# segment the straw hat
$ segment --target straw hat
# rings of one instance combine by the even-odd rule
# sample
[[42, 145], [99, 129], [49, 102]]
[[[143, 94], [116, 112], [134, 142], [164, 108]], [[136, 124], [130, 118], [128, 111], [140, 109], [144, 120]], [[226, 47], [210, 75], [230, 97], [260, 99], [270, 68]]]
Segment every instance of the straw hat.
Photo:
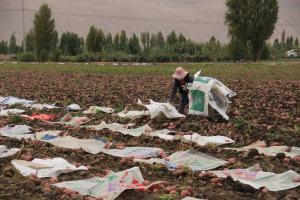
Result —
[[181, 67], [178, 67], [175, 71], [173, 75], [171, 76], [179, 80], [181, 80], [185, 78], [185, 77], [188, 73], [186, 70]]

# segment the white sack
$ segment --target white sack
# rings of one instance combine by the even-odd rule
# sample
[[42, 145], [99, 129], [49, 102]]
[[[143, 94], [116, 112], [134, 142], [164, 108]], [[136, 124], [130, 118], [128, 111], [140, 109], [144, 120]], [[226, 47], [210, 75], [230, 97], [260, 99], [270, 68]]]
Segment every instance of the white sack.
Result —
[[113, 108], [107, 107], [91, 106], [90, 107], [90, 108], [84, 111], [83, 114], [97, 114], [99, 112], [110, 113], [114, 113], [115, 111]]
[[19, 150], [20, 149], [16, 148], [7, 149], [7, 147], [3, 145], [0, 145], [0, 158], [8, 157], [13, 155], [17, 153]]
[[295, 157], [300, 156], [300, 148], [298, 147], [293, 147], [289, 148], [288, 146], [275, 146], [265, 147], [266, 145], [267, 144], [263, 141], [256, 141], [256, 142], [247, 146], [239, 148], [225, 148], [228, 149], [239, 151], [247, 151], [250, 149], [257, 149], [260, 154], [263, 154], [269, 156], [276, 156], [277, 153], [284, 153], [286, 157], [291, 157], [291, 158]]
[[137, 119], [142, 118], [142, 117], [150, 115], [149, 111], [128, 111], [124, 110], [124, 111], [117, 113], [117, 116], [121, 118]]
[[0, 129], [0, 135], [7, 137], [19, 139], [25, 138], [23, 139], [32, 138], [34, 135], [35, 134], [31, 131], [31, 127], [30, 127], [26, 125], [18, 125], [10, 126], [8, 125]]
[[190, 103], [189, 106], [189, 114], [192, 114], [204, 116], [209, 116], [209, 112], [208, 109], [209, 105], [221, 115], [224, 119], [229, 120], [229, 116], [226, 113], [230, 102], [230, 98], [234, 97], [236, 94], [222, 83], [216, 79], [210, 77], [206, 77], [200, 76], [199, 72], [195, 74], [195, 78], [189, 89], [190, 89], [189, 96]]
[[0, 116], [2, 116], [6, 117], [10, 115], [11, 114], [20, 114], [25, 112], [25, 110], [17, 109], [0, 109]]
[[152, 100], [150, 100], [150, 104], [146, 105], [142, 103], [140, 99], [138, 99], [138, 104], [146, 107], [149, 111], [152, 119], [162, 114], [167, 118], [173, 119], [176, 118], [183, 118], [186, 116], [184, 115], [179, 113], [174, 106], [172, 106], [169, 102], [165, 103], [159, 103]]
[[186, 151], [180, 151], [176, 152], [168, 157], [169, 160], [167, 161], [164, 159], [157, 159], [153, 158], [148, 160], [144, 159], [134, 159], [135, 162], [142, 162], [146, 163], [151, 164], [157, 163], [164, 164], [170, 169], [174, 169], [180, 166], [186, 166], [190, 168], [191, 170], [195, 171], [210, 170], [221, 166], [227, 163], [226, 161], [210, 156], [204, 153], [199, 152], [192, 150], [188, 150]]
[[204, 146], [209, 144], [218, 145], [230, 144], [235, 142], [235, 141], [227, 137], [223, 136], [202, 136], [196, 133], [194, 133], [190, 135], [183, 135], [184, 140], [195, 143], [200, 146]]
[[80, 111], [81, 109], [81, 107], [77, 104], [71, 104], [65, 108], [67, 109], [65, 110], [72, 111]]
[[100, 153], [100, 152], [111, 155], [119, 157], [125, 157], [144, 158], [155, 157], [159, 155], [163, 152], [163, 150], [159, 148], [145, 147], [127, 147], [123, 149], [106, 149], [105, 147], [105, 143], [101, 141], [93, 139], [81, 139], [75, 138], [71, 136], [67, 136], [63, 137], [58, 137], [53, 139], [47, 140], [43, 140], [55, 146], [62, 147], [60, 148], [78, 149], [82, 149], [86, 152], [94, 154]]
[[76, 166], [61, 158], [45, 159], [37, 159], [37, 158], [33, 160], [29, 162], [30, 161], [18, 160], [12, 160], [11, 162], [14, 167], [24, 176], [28, 176], [32, 174], [33, 174], [40, 178], [47, 177], [54, 177], [58, 176], [62, 173], [67, 173], [76, 171], [81, 170], [88, 170], [87, 167], [83, 166], [76, 167]]
[[147, 186], [142, 185], [144, 180], [140, 170], [137, 166], [133, 168], [119, 172], [110, 172], [107, 176], [103, 178], [95, 177], [87, 179], [75, 181], [68, 181], [55, 184], [54, 185], [61, 188], [67, 188], [71, 190], [79, 192], [79, 194], [92, 196], [97, 198], [101, 198], [104, 200], [113, 200], [117, 198], [122, 192], [128, 189], [138, 189], [145, 190], [150, 187], [154, 184], [158, 184], [161, 182], [154, 183]]
[[15, 97], [10, 96], [6, 97], [2, 97], [0, 100], [0, 105], [7, 105], [9, 106], [17, 104], [26, 105], [35, 103], [34, 102], [34, 101], [23, 99], [22, 99]]
[[116, 123], [107, 124], [107, 123], [103, 121], [99, 124], [101, 125], [96, 125], [86, 126], [89, 128], [99, 131], [104, 129], [108, 129], [115, 132], [119, 132], [125, 135], [130, 135], [136, 137], [140, 136], [149, 132], [152, 131], [151, 127], [148, 125], [147, 124], [138, 128], [135, 128], [131, 129], [127, 128], [128, 126], [129, 125], [124, 125]]

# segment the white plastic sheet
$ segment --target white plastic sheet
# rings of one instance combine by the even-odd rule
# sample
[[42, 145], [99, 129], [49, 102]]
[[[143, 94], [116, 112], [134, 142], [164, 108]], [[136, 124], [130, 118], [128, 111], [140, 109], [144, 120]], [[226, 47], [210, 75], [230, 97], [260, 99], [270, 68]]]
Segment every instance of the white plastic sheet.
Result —
[[142, 118], [142, 117], [150, 115], [149, 111], [128, 111], [124, 110], [124, 111], [117, 113], [117, 116], [121, 118], [125, 118], [134, 119]]
[[0, 145], [0, 158], [8, 157], [13, 155], [17, 153], [19, 150], [19, 148], [13, 148], [9, 149], [5, 146], [4, 145]]
[[149, 111], [152, 119], [162, 114], [167, 118], [173, 119], [176, 118], [183, 118], [186, 116], [184, 115], [179, 113], [174, 106], [172, 106], [169, 102], [165, 103], [159, 103], [152, 100], [150, 100], [150, 104], [146, 105], [142, 103], [140, 99], [138, 99], [138, 104], [146, 107]]
[[197, 133], [193, 133], [188, 135], [175, 135], [170, 133], [174, 133], [174, 131], [171, 131], [167, 129], [162, 129], [164, 130], [159, 130], [154, 132], [150, 132], [149, 135], [152, 136], [156, 136], [162, 139], [167, 140], [173, 140], [178, 139], [183, 141], [184, 142], [191, 142], [196, 144], [200, 146], [204, 146], [210, 144], [218, 146], [221, 145], [234, 143], [235, 141], [227, 137], [223, 136], [202, 136]]
[[91, 120], [89, 118], [84, 116], [85, 117], [81, 117], [77, 116], [74, 117], [69, 113], [67, 114], [63, 117], [61, 118], [60, 122], [53, 122], [51, 123], [56, 123], [68, 125], [73, 126], [78, 126], [88, 122], [89, 121]]
[[88, 168], [84, 166], [81, 166], [77, 167], [74, 165], [69, 163], [69, 162], [62, 158], [44, 159], [37, 159], [37, 158], [33, 160], [29, 162], [30, 161], [18, 160], [12, 160], [11, 162], [14, 167], [24, 176], [28, 176], [32, 174], [33, 174], [40, 178], [47, 177], [54, 177], [58, 176], [62, 173], [67, 173], [76, 171], [81, 170], [88, 170]]
[[2, 116], [6, 117], [10, 115], [11, 114], [20, 114], [25, 112], [25, 110], [17, 109], [0, 109], [0, 116]]
[[163, 153], [163, 150], [159, 148], [147, 147], [127, 147], [123, 149], [113, 149], [105, 150], [104, 153], [118, 157], [133, 157], [137, 159], [142, 159], [147, 158], [156, 157], [162, 153]]
[[45, 141], [52, 144], [52, 145], [64, 148], [75, 149], [82, 149], [87, 152], [89, 153], [96, 154], [103, 151], [104, 149], [105, 143], [101, 141], [93, 139], [80, 139], [70, 136], [67, 136], [63, 137], [58, 137], [53, 139], [47, 140], [42, 140]]
[[0, 98], [0, 105], [7, 105], [9, 106], [17, 104], [26, 105], [33, 104], [34, 102], [34, 101], [23, 99], [21, 99], [16, 97], [10, 96], [6, 97], [4, 97]]
[[32, 104], [27, 104], [23, 106], [33, 108], [39, 110], [49, 109], [48, 110], [52, 109], [56, 109], [60, 107], [58, 107], [53, 105], [47, 104], [43, 104], [36, 103]]
[[200, 199], [192, 197], [186, 197], [180, 200], [202, 200], [204, 199]]
[[0, 135], [7, 137], [19, 139], [25, 138], [23, 139], [31, 138], [35, 135], [34, 134], [31, 130], [31, 127], [26, 125], [18, 125], [10, 126], [8, 125], [0, 129]]
[[106, 145], [104, 142], [94, 139], [80, 139], [70, 136], [67, 136], [63, 137], [58, 137], [51, 139], [47, 140], [43, 140], [55, 146], [72, 149], [82, 149], [87, 152], [89, 153], [96, 154], [101, 152], [107, 154], [119, 157], [125, 157], [144, 158], [155, 157], [163, 153], [163, 150], [159, 148], [145, 147], [127, 147], [123, 149], [106, 149], [105, 146]]
[[218, 146], [218, 145], [231, 144], [235, 142], [235, 141], [227, 137], [223, 136], [202, 136], [196, 133], [194, 133], [190, 135], [183, 135], [183, 138], [188, 141], [191, 142], [195, 143], [200, 146], [204, 146], [210, 144]]
[[147, 124], [138, 128], [134, 128], [132, 129], [127, 128], [128, 126], [129, 125], [125, 125], [116, 123], [107, 124], [106, 122], [102, 121], [99, 125], [95, 125], [87, 126], [89, 128], [100, 131], [100, 130], [107, 129], [108, 129], [115, 132], [119, 132], [125, 135], [130, 135], [136, 137], [137, 137], [152, 131], [151, 127], [148, 125]]
[[160, 182], [155, 183], [148, 185], [150, 186], [145, 186], [142, 184], [144, 180], [140, 170], [137, 166], [133, 168], [119, 172], [110, 172], [107, 176], [103, 178], [95, 177], [83, 180], [73, 181], [68, 181], [55, 184], [54, 185], [61, 188], [67, 188], [71, 190], [79, 192], [79, 194], [92, 196], [97, 198], [101, 198], [104, 200], [112, 200], [116, 198], [124, 191], [128, 189], [138, 189], [145, 190], [150, 187], [154, 184], [159, 184]]
[[300, 156], [300, 148], [298, 147], [279, 146], [275, 146], [265, 147], [266, 145], [267, 144], [263, 141], [258, 141], [254, 143], [244, 147], [238, 148], [227, 148], [225, 149], [230, 149], [238, 151], [247, 151], [250, 149], [257, 149], [260, 154], [263, 154], [269, 156], [276, 156], [277, 153], [284, 153], [287, 157], [291, 157], [291, 158], [295, 157]]
[[300, 186], [300, 182], [294, 182], [293, 179], [298, 176], [300, 175], [295, 172], [295, 171], [290, 170], [286, 172], [280, 174], [276, 174], [272, 172], [267, 172], [261, 171], [259, 165], [256, 165], [246, 169], [235, 169], [229, 170], [215, 171], [211, 171], [219, 177], [224, 178], [228, 177], [226, 176], [230, 176], [236, 181], [240, 181], [240, 182], [251, 186], [256, 189], [258, 189], [262, 187], [266, 187], [269, 191], [278, 191], [285, 190], [293, 188]]
[[90, 106], [90, 108], [84, 111], [83, 114], [95, 114], [99, 112], [110, 113], [108, 114], [113, 113], [116, 111], [112, 108], [108, 107], [93, 106]]
[[34, 103], [36, 102], [34, 101], [19, 98], [17, 97], [7, 96], [9, 97], [0, 97], [0, 105], [6, 105], [11, 106], [17, 104], [21, 104], [23, 106], [40, 110], [45, 109], [50, 109], [59, 108], [53, 105], [45, 104]]
[[227, 163], [226, 161], [210, 156], [204, 153], [199, 152], [192, 150], [189, 150], [185, 151], [180, 151], [176, 152], [168, 157], [168, 161], [165, 159], [154, 159], [156, 158], [148, 159], [136, 159], [133, 161], [138, 162], [142, 162], [146, 163], [151, 164], [157, 163], [164, 164], [171, 170], [176, 168], [180, 166], [186, 166], [190, 168], [191, 170], [195, 171], [210, 170], [221, 166]]

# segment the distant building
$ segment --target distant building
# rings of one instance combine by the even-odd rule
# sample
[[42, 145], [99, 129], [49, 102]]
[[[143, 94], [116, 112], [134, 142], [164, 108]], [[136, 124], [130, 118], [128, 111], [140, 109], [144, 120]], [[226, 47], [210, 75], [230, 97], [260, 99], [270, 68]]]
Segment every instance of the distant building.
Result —
[[300, 56], [300, 51], [294, 50], [290, 50], [286, 52], [285, 51], [285, 55], [288, 57], [296, 57]]

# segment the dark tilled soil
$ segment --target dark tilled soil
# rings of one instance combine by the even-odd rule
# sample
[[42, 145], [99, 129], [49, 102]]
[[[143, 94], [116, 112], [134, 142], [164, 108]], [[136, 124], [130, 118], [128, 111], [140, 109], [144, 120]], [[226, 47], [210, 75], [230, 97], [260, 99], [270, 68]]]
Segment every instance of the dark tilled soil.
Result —
[[[222, 135], [230, 137], [237, 142], [231, 146], [243, 146], [259, 140], [265, 140], [268, 145], [274, 142], [290, 146], [300, 146], [300, 133], [296, 130], [295, 126], [300, 124], [300, 81], [249, 81], [221, 80], [238, 94], [234, 99], [228, 113], [230, 117], [230, 122], [219, 119], [208, 119], [203, 117], [189, 116], [185, 119], [172, 120], [159, 118], [151, 120], [148, 116], [137, 120], [124, 120], [108, 114], [98, 114], [90, 117], [94, 119], [89, 124], [97, 124], [103, 121], [124, 123], [135, 122], [137, 127], [147, 123], [153, 128], [158, 129], [167, 128], [170, 122], [174, 122], [176, 126], [176, 132], [184, 132], [193, 131], [203, 135]], [[49, 190], [45, 189], [49, 179], [37, 179], [33, 177], [22, 177], [10, 164], [11, 159], [20, 159], [25, 154], [32, 154], [34, 158], [62, 157], [69, 161], [91, 166], [89, 171], [62, 174], [58, 177], [59, 181], [82, 179], [105, 173], [107, 169], [118, 171], [135, 166], [139, 166], [145, 179], [152, 181], [166, 181], [177, 187], [174, 199], [181, 199], [180, 192], [189, 186], [193, 188], [191, 196], [210, 199], [300, 199], [300, 188], [277, 192], [269, 192], [254, 189], [249, 186], [236, 182], [229, 178], [225, 179], [218, 185], [211, 183], [210, 178], [199, 177], [199, 173], [187, 172], [178, 176], [160, 166], [156, 166], [128, 163], [124, 165], [120, 164], [120, 158], [99, 154], [94, 155], [86, 153], [81, 150], [73, 150], [58, 148], [45, 143], [18, 140], [0, 137], [0, 143], [10, 147], [22, 148], [21, 152], [11, 157], [0, 159], [0, 199], [82, 199], [86, 197], [78, 196], [70, 198], [64, 195], [62, 190], [51, 186]], [[20, 73], [12, 72], [5, 72], [1, 74], [0, 95], [5, 96], [9, 95], [51, 103], [58, 102], [64, 105], [71, 103], [78, 103], [84, 108], [94, 105], [110, 106], [122, 110], [125, 106], [129, 109], [143, 109], [135, 104], [139, 98], [146, 102], [149, 98], [162, 102], [168, 100], [170, 94], [171, 78], [159, 76], [145, 76], [139, 77], [131, 76], [102, 76], [75, 74], [43, 73], [31, 72]], [[93, 138], [97, 136], [106, 136], [116, 143], [124, 142], [126, 146], [153, 146], [162, 148], [169, 154], [182, 150], [193, 148], [218, 158], [223, 159], [235, 158], [237, 162], [218, 168], [245, 168], [258, 163], [266, 171], [281, 173], [291, 169], [300, 173], [300, 162], [262, 155], [252, 158], [246, 157], [244, 152], [226, 151], [221, 147], [197, 147], [191, 144], [184, 144], [179, 141], [166, 142], [158, 138], [152, 138], [144, 136], [136, 138], [105, 130], [101, 131], [91, 131], [84, 128], [77, 128], [51, 124], [39, 121], [27, 121], [23, 119], [10, 117], [11, 118], [0, 118], [0, 127], [10, 123], [31, 125], [35, 131], [50, 130], [62, 130], [75, 137], [82, 138]], [[163, 190], [158, 190], [154, 192], [124, 191], [117, 199], [167, 199], [167, 192]], [[64, 111], [50, 111], [60, 117], [64, 115]], [[29, 114], [36, 111], [27, 110]], [[179, 105], [177, 99], [175, 105]]]

